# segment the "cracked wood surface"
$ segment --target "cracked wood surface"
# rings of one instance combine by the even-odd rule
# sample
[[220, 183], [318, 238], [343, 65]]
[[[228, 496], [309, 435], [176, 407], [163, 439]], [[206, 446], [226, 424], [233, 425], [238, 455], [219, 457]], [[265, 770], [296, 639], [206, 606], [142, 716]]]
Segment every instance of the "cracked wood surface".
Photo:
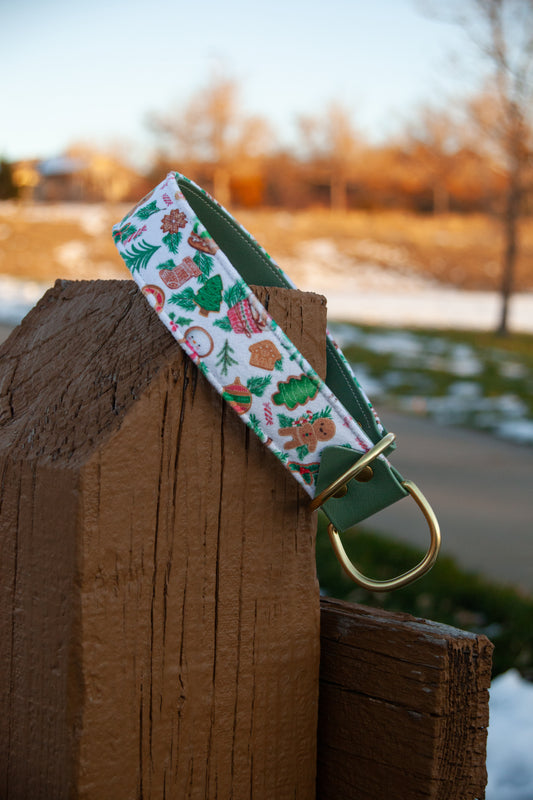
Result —
[[480, 800], [485, 796], [486, 774], [486, 743], [492, 645], [488, 638], [409, 616], [323, 598], [321, 602], [321, 651], [317, 797], [321, 800], [376, 800], [381, 797], [402, 800]]
[[[187, 358], [130, 281], [58, 282], [0, 348], [0, 581], [0, 796], [6, 798], [111, 800], [161, 798], [314, 798], [319, 645], [319, 602], [314, 560], [315, 521], [304, 493], [289, 474], [223, 402]], [[257, 294], [311, 362], [323, 375], [325, 356], [325, 304], [320, 296], [265, 288]]]

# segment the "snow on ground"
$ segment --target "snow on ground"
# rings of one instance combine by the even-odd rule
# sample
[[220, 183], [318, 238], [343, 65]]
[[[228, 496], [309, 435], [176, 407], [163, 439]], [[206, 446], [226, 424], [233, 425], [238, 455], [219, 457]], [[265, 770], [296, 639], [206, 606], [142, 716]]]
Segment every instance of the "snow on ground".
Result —
[[[419, 335], [415, 329], [408, 331], [388, 330], [370, 331], [344, 323], [332, 323], [329, 327], [334, 338], [343, 349], [354, 345], [367, 351], [390, 356], [389, 367], [378, 375], [370, 374], [364, 361], [352, 365], [357, 376], [372, 400], [378, 403], [383, 400], [390, 402], [396, 387], [410, 383], [412, 392], [393, 399], [398, 410], [428, 416], [441, 425], [460, 425], [490, 432], [502, 438], [523, 444], [533, 445], [533, 420], [529, 416], [529, 408], [520, 396], [512, 393], [512, 379], [523, 379], [533, 385], [533, 373], [529, 374], [527, 366], [512, 359], [505, 351], [492, 353], [486, 364], [469, 344], [452, 342], [446, 337]], [[488, 366], [507, 382], [510, 391], [492, 396], [484, 395], [481, 381], [475, 379]], [[448, 385], [447, 391], [434, 396], [431, 372], [444, 373], [457, 378]]]
[[487, 755], [488, 783], [486, 793], [486, 800], [533, 800], [533, 685], [522, 679], [516, 670], [511, 670], [493, 680], [490, 692], [490, 719], [488, 732]]
[[50, 284], [33, 281], [22, 281], [10, 276], [0, 275], [0, 324], [11, 325], [17, 325], [21, 320], [36, 303], [48, 288]]
[[[499, 299], [497, 292], [483, 291], [466, 291], [440, 284], [412, 271], [403, 253], [380, 245], [376, 257], [389, 259], [390, 267], [380, 266], [368, 259], [380, 243], [361, 242], [355, 258], [341, 252], [332, 239], [315, 239], [301, 243], [295, 257], [286, 257], [282, 264], [284, 270], [293, 278], [300, 289], [324, 294], [328, 301], [328, 316], [331, 320], [406, 327], [494, 329], [498, 321]], [[19, 281], [0, 275], [0, 322], [18, 322], [41, 295], [46, 286]], [[105, 235], [109, 227], [105, 209], [99, 206], [35, 206], [28, 209], [31, 219], [43, 221], [73, 217], [91, 235]], [[533, 332], [533, 292], [515, 294], [511, 301], [510, 328], [516, 331]], [[60, 246], [57, 254], [61, 262], [74, 278], [76, 264], [87, 266], [88, 253], [87, 244], [74, 240]], [[115, 268], [110, 264], [105, 266], [104, 273], [99, 265], [95, 266], [95, 278], [117, 277]], [[9, 204], [3, 204], [3, 216], [9, 212]]]
[[[301, 243], [296, 257], [283, 259], [283, 267], [294, 279], [300, 289], [324, 294], [328, 301], [328, 317], [334, 320], [377, 325], [479, 329], [493, 330], [497, 324], [500, 304], [498, 293], [490, 291], [466, 291], [443, 285], [414, 272], [401, 260], [395, 259], [394, 269], [389, 269], [366, 260], [359, 261], [342, 254], [331, 239], [318, 239]], [[510, 311], [510, 328], [515, 331], [533, 332], [533, 292], [516, 294], [512, 299]]]

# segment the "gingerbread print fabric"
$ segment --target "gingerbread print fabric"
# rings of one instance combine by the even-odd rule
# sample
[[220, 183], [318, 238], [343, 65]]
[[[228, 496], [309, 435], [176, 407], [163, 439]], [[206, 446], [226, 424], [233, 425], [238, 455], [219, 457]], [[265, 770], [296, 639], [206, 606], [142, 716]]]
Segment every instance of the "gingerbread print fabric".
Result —
[[[370, 450], [372, 442], [262, 306], [198, 218], [179, 187], [178, 180], [184, 180], [213, 204], [219, 205], [199, 187], [176, 173], [170, 174], [113, 229], [114, 241], [131, 274], [154, 309], [185, 351], [221, 395], [313, 497], [322, 449], [334, 445], [350, 447], [359, 452]], [[294, 285], [284, 276], [287, 285]], [[243, 228], [244, 236], [251, 238]]]

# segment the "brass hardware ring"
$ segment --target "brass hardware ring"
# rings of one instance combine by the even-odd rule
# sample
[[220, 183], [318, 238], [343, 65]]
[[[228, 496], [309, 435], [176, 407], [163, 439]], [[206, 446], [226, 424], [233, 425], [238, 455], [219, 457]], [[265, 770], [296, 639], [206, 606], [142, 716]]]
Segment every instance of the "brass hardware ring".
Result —
[[360, 473], [374, 460], [392, 444], [396, 438], [394, 433], [387, 433], [385, 437], [359, 458], [354, 465], [344, 472], [340, 477], [335, 480], [311, 501], [311, 510], [316, 510], [332, 497], [336, 495], [341, 496], [346, 493], [346, 484]]
[[328, 527], [328, 532], [332, 546], [342, 567], [349, 577], [362, 587], [373, 592], [383, 592], [400, 588], [423, 576], [435, 563], [440, 548], [441, 540], [439, 523], [430, 505], [425, 497], [415, 484], [406, 479], [402, 484], [421, 510], [428, 524], [430, 532], [430, 545], [423, 559], [416, 566], [395, 578], [384, 580], [375, 580], [366, 577], [356, 568], [349, 558], [342, 544], [339, 534], [331, 522]]

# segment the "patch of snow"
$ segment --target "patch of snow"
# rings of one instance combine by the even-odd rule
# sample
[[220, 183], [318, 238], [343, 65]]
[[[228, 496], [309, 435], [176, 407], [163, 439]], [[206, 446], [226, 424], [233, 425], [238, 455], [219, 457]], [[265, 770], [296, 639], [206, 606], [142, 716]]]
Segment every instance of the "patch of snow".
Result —
[[39, 300], [51, 284], [33, 281], [22, 281], [9, 276], [0, 275], [0, 322], [10, 325], [17, 325], [21, 320]]
[[80, 240], [71, 240], [57, 246], [54, 250], [54, 256], [63, 269], [67, 271], [68, 275], [75, 275], [78, 269], [87, 269], [90, 265], [90, 251], [87, 243]]
[[516, 670], [511, 670], [493, 680], [490, 692], [490, 718], [487, 745], [487, 759], [488, 781], [486, 792], [486, 800], [531, 800], [533, 796], [533, 760], [531, 756], [533, 749], [533, 685], [523, 680]]
[[509, 379], [521, 379], [526, 377], [528, 372], [527, 367], [523, 364], [510, 361], [502, 361], [499, 365], [499, 372], [502, 377]]
[[448, 386], [448, 393], [449, 395], [459, 399], [470, 400], [476, 400], [481, 397], [481, 390], [480, 385], [472, 381], [457, 381]]
[[533, 444], [533, 420], [527, 419], [512, 419], [500, 423], [496, 428], [495, 432], [500, 437], [524, 444]]
[[120, 215], [121, 209], [116, 207], [111, 210], [103, 204], [71, 203], [34, 204], [22, 207], [11, 201], [5, 201], [0, 204], [0, 211], [3, 218], [20, 217], [23, 213], [24, 221], [29, 222], [62, 222], [66, 220], [78, 223], [84, 232], [92, 236], [110, 235], [111, 227]]

